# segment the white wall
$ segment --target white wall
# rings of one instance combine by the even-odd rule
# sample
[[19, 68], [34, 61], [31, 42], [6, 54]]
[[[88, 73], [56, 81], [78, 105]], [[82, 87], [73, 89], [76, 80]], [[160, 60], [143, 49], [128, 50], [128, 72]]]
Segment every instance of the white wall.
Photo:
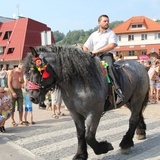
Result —
[[[133, 34], [134, 35], [134, 40], [130, 41], [128, 41], [128, 34], [126, 34], [118, 35], [116, 36], [121, 36], [121, 41], [118, 41], [118, 45], [120, 46], [133, 45], [138, 45], [153, 44], [160, 44], [160, 39], [156, 39], [155, 41], [155, 33], [146, 33], [147, 35], [147, 40], [141, 40], [141, 34]], [[131, 34], [129, 34], [129, 35], [133, 35]]]

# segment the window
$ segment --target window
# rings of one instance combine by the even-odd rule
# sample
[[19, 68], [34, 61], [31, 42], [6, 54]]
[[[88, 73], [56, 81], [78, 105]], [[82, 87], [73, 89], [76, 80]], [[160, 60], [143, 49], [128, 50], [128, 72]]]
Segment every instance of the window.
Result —
[[14, 48], [9, 48], [8, 51], [7, 55], [8, 54], [10, 54], [14, 52]]
[[2, 33], [1, 31], [0, 34], [0, 38], [2, 34]]
[[121, 36], [118, 36], [118, 41], [121, 41]]
[[136, 25], [132, 25], [132, 28], [137, 28], [137, 26]]
[[160, 33], [155, 33], [155, 39], [160, 39]]
[[134, 35], [128, 35], [128, 41], [133, 41], [134, 39]]
[[136, 27], [141, 28], [142, 28], [142, 24], [140, 24]]
[[129, 51], [129, 56], [134, 56], [135, 55], [135, 51]]
[[141, 24], [137, 24], [139, 25], [133, 25], [130, 27], [135, 29], [136, 28], [142, 28], [144, 26]]
[[9, 39], [11, 35], [12, 31], [6, 31], [3, 39]]
[[5, 47], [2, 47], [1, 45], [0, 50], [0, 55], [3, 55], [4, 53]]
[[147, 40], [147, 34], [141, 34], [141, 40]]

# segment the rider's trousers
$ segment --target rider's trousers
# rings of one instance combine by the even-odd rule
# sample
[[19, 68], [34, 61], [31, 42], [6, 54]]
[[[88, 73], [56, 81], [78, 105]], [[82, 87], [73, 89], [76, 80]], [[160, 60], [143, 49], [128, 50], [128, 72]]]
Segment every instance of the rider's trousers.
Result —
[[108, 70], [109, 68], [109, 74], [113, 82], [115, 89], [116, 90], [120, 89], [117, 78], [119, 76], [116, 76], [116, 72], [117, 74], [115, 67], [113, 63], [115, 62], [114, 57], [113, 59], [113, 54], [111, 53], [105, 53], [99, 58], [103, 58], [100, 60], [102, 60], [108, 63], [109, 67]]

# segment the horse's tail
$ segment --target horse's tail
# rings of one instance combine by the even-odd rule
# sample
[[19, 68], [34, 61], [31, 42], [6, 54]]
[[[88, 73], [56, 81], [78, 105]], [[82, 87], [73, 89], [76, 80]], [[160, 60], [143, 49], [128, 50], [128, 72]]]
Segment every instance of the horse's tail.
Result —
[[144, 111], [147, 106], [147, 104], [149, 100], [149, 87], [148, 90], [145, 96], [144, 100], [142, 104], [143, 108], [142, 106], [142, 111]]

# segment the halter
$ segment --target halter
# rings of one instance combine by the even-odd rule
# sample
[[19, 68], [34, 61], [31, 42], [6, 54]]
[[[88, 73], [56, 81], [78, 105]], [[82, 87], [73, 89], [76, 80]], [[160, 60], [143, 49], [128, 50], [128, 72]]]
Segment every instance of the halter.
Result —
[[[44, 79], [51, 77], [50, 76], [50, 75], [46, 70], [46, 68], [50, 66], [47, 62], [42, 55], [41, 53], [38, 57], [33, 57], [32, 60], [34, 62], [35, 66], [42, 76], [41, 82], [43, 78]], [[35, 83], [31, 81], [28, 81], [27, 84], [28, 87], [26, 88], [29, 90], [39, 90], [44, 88], [44, 87], [41, 83], [39, 84]], [[34, 68], [32, 67], [29, 69], [34, 70]]]
[[29, 90], [39, 90], [40, 89], [40, 85], [38, 84], [36, 84], [30, 81], [28, 81], [27, 84], [28, 87], [26, 88]]

